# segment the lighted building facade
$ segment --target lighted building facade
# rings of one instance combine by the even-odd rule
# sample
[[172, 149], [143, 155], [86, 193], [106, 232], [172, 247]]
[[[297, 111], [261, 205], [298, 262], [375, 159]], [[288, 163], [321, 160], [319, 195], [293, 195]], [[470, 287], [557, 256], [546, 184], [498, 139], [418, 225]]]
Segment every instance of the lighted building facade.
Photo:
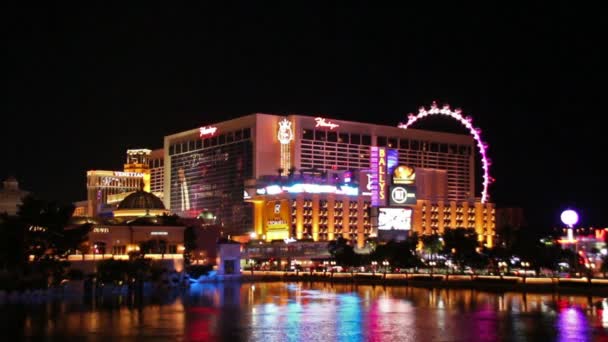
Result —
[[122, 258], [128, 258], [129, 252], [137, 252], [144, 253], [146, 257], [160, 259], [183, 259], [184, 245], [184, 234], [185, 226], [175, 218], [162, 215], [168, 213], [160, 199], [151, 193], [144, 191], [140, 181], [140, 189], [130, 194], [119, 203], [111, 219], [96, 219], [92, 221], [79, 221], [79, 225], [85, 222], [94, 224], [88, 235], [88, 241], [79, 249], [80, 255], [72, 255], [69, 259], [78, 260], [89, 260], [109, 257]]
[[150, 180], [150, 191], [158, 197], [162, 199], [164, 190], [164, 153], [163, 149], [156, 149], [151, 151], [148, 162], [149, 162]]
[[[254, 227], [255, 237], [268, 242], [289, 239], [319, 241], [330, 241], [341, 236], [359, 249], [365, 249], [367, 239], [374, 238], [381, 240], [404, 239], [413, 232], [423, 235], [442, 234], [448, 229], [463, 228], [475, 229], [480, 243], [493, 248], [495, 232], [495, 209], [493, 203], [482, 203], [478, 201], [450, 201], [444, 196], [437, 195], [433, 190], [437, 185], [431, 186], [425, 175], [416, 178], [416, 183], [408, 190], [415, 196], [413, 200], [403, 205], [396, 203], [383, 207], [374, 207], [372, 203], [372, 194], [368, 192], [367, 174], [363, 172], [359, 173], [360, 183], [355, 182], [353, 177], [356, 173], [347, 172], [345, 176], [330, 179], [308, 175], [285, 177], [264, 177], [246, 190], [252, 194], [247, 201], [254, 204]], [[432, 178], [442, 173], [426, 169], [426, 175]], [[419, 183], [421, 192], [410, 190], [418, 187]], [[442, 184], [440, 176], [436, 184]]]
[[140, 189], [144, 178], [144, 173], [117, 171], [96, 170], [87, 172], [87, 200], [88, 204], [87, 213], [91, 216], [97, 216], [107, 211], [111, 211], [122, 199], [131, 193]]
[[129, 195], [136, 191], [141, 190], [154, 193], [155, 196], [162, 198], [163, 194], [162, 187], [164, 169], [162, 165], [163, 155], [162, 149], [153, 151], [148, 149], [129, 149], [126, 153], [126, 159], [124, 165], [124, 171], [92, 170], [87, 172], [87, 204], [84, 209], [79, 202], [76, 206], [75, 216], [97, 216], [101, 214], [106, 214], [116, 209], [119, 203]]
[[[327, 177], [334, 178], [346, 171], [352, 171], [369, 179], [371, 147], [384, 147], [398, 150], [398, 164], [419, 168], [439, 170], [445, 174], [443, 201], [456, 203], [475, 202], [474, 187], [475, 174], [474, 139], [470, 136], [370, 124], [296, 115], [283, 116], [263, 114], [254, 114], [167, 136], [164, 141], [164, 204], [173, 212], [185, 217], [195, 217], [205, 209], [214, 212], [226, 232], [236, 234], [260, 230], [259, 222], [254, 224], [252, 201], [243, 202], [256, 194], [245, 193], [245, 182], [271, 175], [294, 173], [305, 171], [324, 172]], [[338, 234], [347, 235], [359, 244], [366, 236], [375, 234], [363, 216], [370, 204], [369, 188], [356, 198], [337, 194], [330, 196], [296, 196], [285, 194], [284, 200], [294, 200], [297, 225], [294, 236], [328, 239]], [[331, 213], [335, 217], [342, 217], [342, 221], [329, 220], [316, 228], [316, 221], [325, 222], [325, 218], [314, 218], [312, 211], [322, 213], [325, 206], [330, 207], [332, 202], [342, 210]], [[440, 199], [428, 198], [437, 204]]]

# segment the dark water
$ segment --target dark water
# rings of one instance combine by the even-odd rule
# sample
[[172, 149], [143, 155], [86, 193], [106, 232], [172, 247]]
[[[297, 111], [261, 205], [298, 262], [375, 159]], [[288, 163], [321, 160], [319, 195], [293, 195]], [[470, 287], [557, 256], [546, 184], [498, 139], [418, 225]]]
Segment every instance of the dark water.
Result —
[[5, 304], [0, 306], [0, 319], [4, 341], [27, 340], [66, 340], [115, 341], [130, 340], [155, 341], [419, 341], [608, 341], [608, 300], [597, 297], [509, 293], [497, 294], [468, 290], [427, 289], [404, 287], [359, 286], [328, 284], [288, 283], [261, 283], [224, 285], [209, 284], [192, 286], [189, 290], [167, 294], [157, 298], [109, 297], [94, 301], [66, 300], [24, 304]]

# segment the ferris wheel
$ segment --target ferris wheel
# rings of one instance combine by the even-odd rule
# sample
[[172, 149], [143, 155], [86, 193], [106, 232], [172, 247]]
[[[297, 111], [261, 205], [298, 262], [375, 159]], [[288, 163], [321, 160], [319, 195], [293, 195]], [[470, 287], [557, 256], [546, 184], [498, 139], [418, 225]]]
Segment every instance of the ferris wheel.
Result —
[[440, 109], [435, 101], [428, 110], [424, 106], [420, 107], [417, 114], [409, 113], [407, 123], [399, 123], [398, 128], [406, 129], [419, 120], [429, 116], [441, 115], [453, 118], [466, 128], [473, 137], [480, 152], [483, 172], [483, 187], [481, 195], [481, 202], [484, 203], [489, 200], [489, 195], [488, 191], [489, 185], [495, 180], [490, 176], [489, 169], [491, 161], [487, 156], [488, 145], [481, 139], [481, 129], [473, 127], [472, 117], [468, 116], [463, 116], [462, 111], [458, 109], [451, 110], [449, 105], [444, 105]]

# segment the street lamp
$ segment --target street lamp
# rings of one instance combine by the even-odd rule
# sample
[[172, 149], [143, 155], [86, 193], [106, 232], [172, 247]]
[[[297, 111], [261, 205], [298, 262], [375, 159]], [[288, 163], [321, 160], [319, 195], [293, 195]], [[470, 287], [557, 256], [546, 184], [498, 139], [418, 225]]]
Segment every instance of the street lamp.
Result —
[[385, 260], [382, 263], [383, 267], [384, 265], [385, 274], [387, 273], [390, 263], [389, 261]]
[[434, 267], [436, 266], [436, 262], [434, 261], [430, 261], [429, 264], [431, 267], [431, 276], [433, 275], [434, 271]]
[[254, 268], [255, 260], [251, 259], [250, 259], [249, 260], [251, 274], [252, 276], [254, 272]]
[[527, 269], [530, 265], [530, 263], [526, 261], [522, 261], [521, 264], [522, 267], [524, 267], [524, 273], [523, 280], [525, 284], [525, 280], [527, 275]]
[[372, 268], [372, 273], [375, 274], [376, 267], [377, 265], [377, 261], [373, 261], [371, 262]]

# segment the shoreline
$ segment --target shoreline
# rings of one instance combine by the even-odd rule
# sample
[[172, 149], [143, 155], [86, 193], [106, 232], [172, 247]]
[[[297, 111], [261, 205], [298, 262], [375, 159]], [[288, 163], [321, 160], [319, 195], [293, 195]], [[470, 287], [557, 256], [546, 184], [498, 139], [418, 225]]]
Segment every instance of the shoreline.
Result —
[[336, 273], [332, 274], [328, 273], [301, 273], [273, 271], [257, 271], [252, 274], [248, 272], [243, 272], [240, 281], [245, 282], [315, 282], [383, 286], [407, 286], [424, 288], [459, 289], [468, 289], [492, 292], [510, 292], [553, 293], [587, 295], [608, 297], [608, 279], [593, 279], [589, 280], [578, 278], [538, 278], [510, 276], [458, 275], [432, 274], [406, 274]]

